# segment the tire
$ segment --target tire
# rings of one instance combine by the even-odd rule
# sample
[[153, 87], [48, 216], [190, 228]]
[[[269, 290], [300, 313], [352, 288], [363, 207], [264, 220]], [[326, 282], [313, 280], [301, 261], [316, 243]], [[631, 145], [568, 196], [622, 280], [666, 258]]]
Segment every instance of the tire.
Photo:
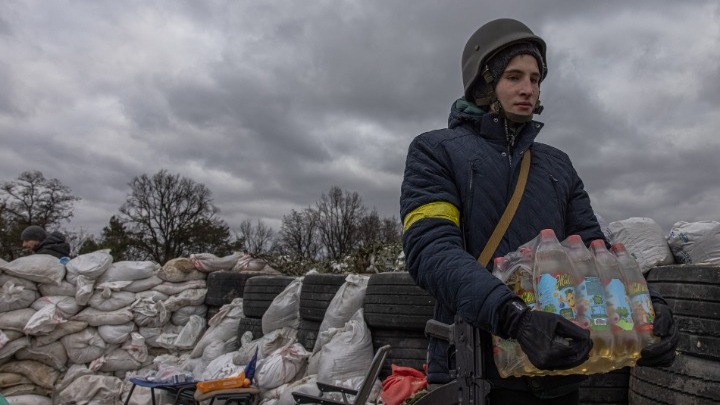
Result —
[[276, 297], [296, 278], [288, 276], [257, 276], [247, 279], [243, 295], [243, 312], [246, 317], [251, 318], [261, 318]]
[[238, 334], [238, 342], [245, 332], [250, 331], [253, 336], [253, 340], [257, 339], [263, 336], [262, 327], [262, 318], [253, 318], [243, 317], [239, 319]]
[[300, 317], [307, 320], [321, 322], [330, 303], [339, 289], [345, 281], [347, 275], [339, 274], [309, 274], [304, 277], [300, 297]]
[[704, 405], [717, 404], [720, 400], [720, 365], [714, 361], [680, 353], [676, 358], [674, 364], [668, 368], [634, 367], [631, 373], [629, 398], [631, 404], [642, 405], [656, 404], [669, 405], [679, 404], [688, 405]]
[[397, 366], [410, 367], [419, 370], [423, 372], [427, 357], [428, 340], [422, 331], [402, 330], [375, 329], [371, 331], [374, 351], [385, 345], [389, 345], [393, 348], [387, 356], [387, 360], [381, 368], [380, 377], [382, 380], [391, 374], [391, 364], [396, 364]]
[[658, 291], [668, 303], [671, 308], [680, 333], [680, 339], [678, 350], [689, 355], [720, 361], [720, 267], [716, 266], [684, 265], [674, 265], [652, 268], [647, 276], [648, 282]]
[[306, 350], [311, 352], [314, 348], [317, 337], [318, 337], [319, 329], [321, 322], [309, 320], [301, 318], [299, 324], [297, 334], [297, 339], [299, 343], [301, 343]]
[[234, 298], [243, 298], [244, 289], [247, 279], [256, 276], [262, 275], [262, 273], [254, 272], [242, 272], [220, 271], [210, 272], [207, 278], [207, 292], [205, 298], [205, 305], [220, 306], [231, 303]]
[[607, 373], [590, 375], [588, 379], [581, 384], [579, 391], [580, 398], [579, 405], [628, 405], [628, 398], [630, 371], [630, 366]]
[[408, 272], [385, 272], [371, 275], [368, 283], [363, 307], [366, 323], [371, 329], [375, 328], [403, 330], [424, 331], [426, 322], [432, 318], [435, 301], [433, 297], [415, 284]]

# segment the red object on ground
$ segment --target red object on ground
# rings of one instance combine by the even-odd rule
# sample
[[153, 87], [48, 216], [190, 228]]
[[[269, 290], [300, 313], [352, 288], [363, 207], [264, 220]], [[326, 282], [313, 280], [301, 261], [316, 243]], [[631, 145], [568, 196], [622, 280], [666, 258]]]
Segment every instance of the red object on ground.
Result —
[[427, 387], [427, 383], [425, 374], [418, 370], [408, 367], [404, 367], [391, 364], [391, 375], [386, 378], [382, 383], [382, 388], [381, 397], [385, 404], [390, 405], [399, 405], [417, 391]]

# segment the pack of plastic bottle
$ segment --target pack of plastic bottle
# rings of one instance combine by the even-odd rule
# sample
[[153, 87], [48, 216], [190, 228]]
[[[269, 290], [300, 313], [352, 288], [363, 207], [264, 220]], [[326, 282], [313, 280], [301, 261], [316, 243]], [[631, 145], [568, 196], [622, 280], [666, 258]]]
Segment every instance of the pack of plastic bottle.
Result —
[[529, 361], [517, 342], [493, 336], [495, 362], [501, 376], [531, 376], [604, 373], [627, 366], [633, 366], [639, 357], [640, 350], [657, 339], [652, 333], [653, 311], [646, 282], [637, 263], [621, 244], [613, 245], [612, 251], [608, 250], [603, 240], [592, 241], [589, 250], [578, 235], [571, 235], [561, 243], [551, 229], [545, 229], [535, 238], [510, 254], [495, 259], [493, 274], [501, 280], [532, 309], [555, 313], [590, 331], [593, 345], [589, 360], [577, 367], [567, 370], [546, 371], [535, 368]]

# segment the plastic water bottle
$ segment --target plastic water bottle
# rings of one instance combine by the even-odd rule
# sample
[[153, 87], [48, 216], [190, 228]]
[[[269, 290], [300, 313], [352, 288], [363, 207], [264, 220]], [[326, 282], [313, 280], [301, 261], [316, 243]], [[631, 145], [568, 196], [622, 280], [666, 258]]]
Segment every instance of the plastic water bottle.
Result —
[[611, 246], [611, 249], [618, 259], [621, 271], [626, 281], [626, 287], [630, 301], [636, 332], [640, 341], [640, 349], [659, 340], [652, 332], [655, 315], [651, 299], [646, 281], [637, 262], [627, 251], [625, 247], [622, 243], [617, 243]]
[[556, 237], [553, 229], [542, 229], [535, 254], [534, 272], [536, 297], [540, 309], [546, 312], [556, 313], [572, 321], [576, 320], [575, 299], [575, 276], [571, 262], [566, 252]]
[[[535, 303], [535, 296], [532, 286], [532, 263], [528, 265], [523, 257], [517, 252], [512, 252], [504, 257], [498, 257], [494, 258], [493, 274], [501, 280], [533, 310]], [[530, 362], [517, 341], [493, 336], [493, 355], [499, 374], [503, 377], [525, 375], [539, 371]]]
[[593, 255], [585, 246], [579, 235], [570, 235], [562, 244], [566, 249], [571, 260], [577, 277], [575, 290], [576, 294], [575, 306], [577, 314], [575, 322], [580, 326], [590, 330], [593, 346], [587, 368], [591, 371], [606, 371], [611, 368], [612, 362], [613, 335], [610, 329], [606, 304], [605, 292], [599, 276]]
[[599, 275], [605, 290], [608, 317], [613, 338], [613, 357], [617, 368], [633, 365], [639, 356], [639, 347], [638, 338], [634, 328], [634, 323], [631, 310], [630, 301], [627, 295], [625, 282], [621, 272], [617, 257], [606, 248], [604, 240], [599, 239], [592, 241], [590, 249], [594, 256]]

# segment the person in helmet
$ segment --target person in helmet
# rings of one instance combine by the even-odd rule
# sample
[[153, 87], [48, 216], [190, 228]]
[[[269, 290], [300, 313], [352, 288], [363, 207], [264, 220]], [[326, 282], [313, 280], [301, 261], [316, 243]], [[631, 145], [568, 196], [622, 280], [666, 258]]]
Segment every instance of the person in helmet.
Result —
[[62, 233], [55, 231], [49, 234], [41, 227], [36, 225], [32, 225], [25, 228], [21, 234], [21, 241], [23, 250], [37, 254], [48, 254], [60, 258], [69, 256], [70, 252], [70, 246], [67, 242], [65, 237]]
[[[462, 55], [463, 97], [453, 103], [447, 128], [424, 133], [416, 137], [409, 146], [401, 191], [400, 206], [403, 223], [403, 244], [408, 270], [417, 284], [436, 298], [435, 318], [444, 323], [453, 323], [456, 314], [482, 331], [485, 373], [492, 387], [489, 397], [490, 404], [577, 404], [579, 400], [578, 385], [586, 376], [551, 376], [530, 378], [500, 377], [493, 361], [491, 335], [516, 339], [535, 367], [547, 370], [569, 369], [587, 361], [592, 345], [590, 333], [559, 315], [529, 309], [507, 286], [491, 274], [492, 261], [480, 265], [478, 258], [503, 214], [518, 181], [521, 161], [529, 151], [531, 159], [529, 173], [521, 200], [507, 229], [491, 257], [503, 256], [536, 237], [542, 229], [552, 229], [560, 241], [576, 233], [587, 244], [596, 239], [605, 239], [592, 208], [589, 197], [567, 154], [556, 148], [536, 141], [543, 124], [532, 119], [541, 112], [540, 87], [548, 72], [545, 42], [521, 22], [511, 19], [498, 19], [483, 25], [469, 38]], [[677, 336], [670, 310], [660, 296], [652, 291], [657, 316], [655, 333], [664, 337], [657, 347], [642, 352], [641, 365], [670, 365], [674, 359]], [[431, 386], [449, 382], [448, 343], [439, 339], [429, 338], [427, 380]]]

